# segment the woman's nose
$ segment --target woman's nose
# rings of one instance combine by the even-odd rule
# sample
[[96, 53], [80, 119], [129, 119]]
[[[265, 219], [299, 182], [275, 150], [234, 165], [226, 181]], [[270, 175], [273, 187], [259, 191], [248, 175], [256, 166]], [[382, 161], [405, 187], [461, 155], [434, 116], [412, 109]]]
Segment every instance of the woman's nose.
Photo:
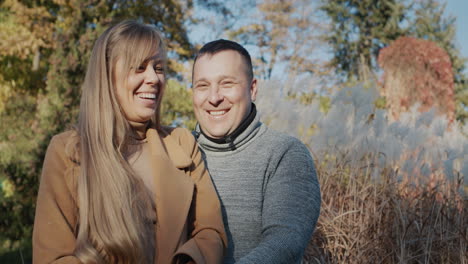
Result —
[[160, 76], [156, 70], [152, 67], [148, 67], [146, 70], [146, 83], [149, 84], [156, 84], [161, 81]]

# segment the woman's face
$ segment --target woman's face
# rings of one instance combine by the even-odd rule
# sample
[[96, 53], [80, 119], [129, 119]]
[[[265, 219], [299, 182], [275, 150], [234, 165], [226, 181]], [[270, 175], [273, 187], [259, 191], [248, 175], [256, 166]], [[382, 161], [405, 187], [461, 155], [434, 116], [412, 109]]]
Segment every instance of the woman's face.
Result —
[[155, 55], [142, 63], [137, 69], [131, 68], [127, 76], [127, 74], [123, 59], [118, 59], [115, 68], [115, 83], [117, 99], [128, 121], [142, 123], [149, 121], [153, 117], [156, 110], [158, 100], [165, 83], [164, 69], [164, 65], [160, 56]]

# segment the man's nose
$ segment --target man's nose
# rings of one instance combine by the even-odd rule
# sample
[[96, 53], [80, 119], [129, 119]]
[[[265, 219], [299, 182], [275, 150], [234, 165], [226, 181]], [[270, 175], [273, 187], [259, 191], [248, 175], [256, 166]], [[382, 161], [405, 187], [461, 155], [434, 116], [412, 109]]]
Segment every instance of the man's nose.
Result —
[[217, 105], [221, 103], [224, 99], [224, 97], [220, 92], [219, 88], [216, 86], [210, 89], [209, 97], [208, 99], [211, 104], [216, 106]]

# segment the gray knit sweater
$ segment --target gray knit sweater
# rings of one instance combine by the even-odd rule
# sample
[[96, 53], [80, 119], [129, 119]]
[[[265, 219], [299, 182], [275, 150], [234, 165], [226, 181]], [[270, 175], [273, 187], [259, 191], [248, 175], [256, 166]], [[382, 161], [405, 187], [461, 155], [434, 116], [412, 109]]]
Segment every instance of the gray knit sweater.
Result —
[[205, 159], [208, 168], [221, 201], [223, 218], [228, 238], [228, 249], [223, 263], [248, 263], [257, 264], [266, 263], [270, 264], [281, 263], [300, 263], [305, 249], [310, 239], [316, 224], [320, 211], [321, 196], [313, 161], [307, 148], [297, 139], [270, 129], [260, 122], [257, 114], [253, 122], [230, 144], [218, 144], [208, 139], [201, 133], [199, 126], [194, 132]]

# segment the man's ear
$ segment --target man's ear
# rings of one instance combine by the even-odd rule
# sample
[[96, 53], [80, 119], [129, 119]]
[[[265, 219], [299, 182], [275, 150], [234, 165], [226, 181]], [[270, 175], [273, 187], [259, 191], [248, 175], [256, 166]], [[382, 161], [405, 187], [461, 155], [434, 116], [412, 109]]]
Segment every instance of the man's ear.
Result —
[[257, 81], [254, 77], [253, 79], [250, 86], [251, 100], [254, 101], [256, 100], [257, 90]]

